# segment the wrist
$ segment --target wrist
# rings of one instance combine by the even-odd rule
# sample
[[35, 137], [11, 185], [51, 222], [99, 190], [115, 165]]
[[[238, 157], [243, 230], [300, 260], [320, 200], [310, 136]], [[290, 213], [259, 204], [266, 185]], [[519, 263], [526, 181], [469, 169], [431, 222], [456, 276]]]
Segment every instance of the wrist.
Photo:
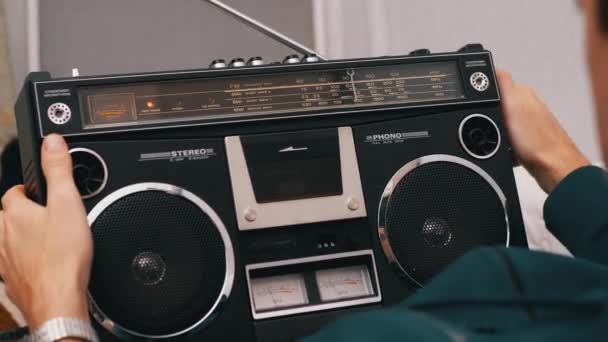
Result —
[[533, 174], [541, 187], [548, 193], [549, 193], [567, 176], [572, 172], [582, 167], [591, 165], [590, 161], [575, 148], [568, 151], [564, 149], [551, 154], [549, 153], [544, 154], [535, 164], [532, 168], [534, 170]]
[[77, 319], [82, 321], [89, 322], [87, 294], [80, 291], [62, 291], [65, 295], [57, 294], [50, 294], [43, 296], [36, 296], [33, 298], [32, 309], [29, 313], [25, 315], [29, 328], [33, 331], [37, 329], [45, 323], [55, 318], [62, 317]]

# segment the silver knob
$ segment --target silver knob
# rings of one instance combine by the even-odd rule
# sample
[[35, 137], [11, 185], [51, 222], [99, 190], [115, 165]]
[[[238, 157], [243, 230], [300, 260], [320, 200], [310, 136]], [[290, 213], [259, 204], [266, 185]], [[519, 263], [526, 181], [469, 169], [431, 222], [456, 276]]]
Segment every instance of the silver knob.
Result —
[[248, 66], [257, 66], [264, 65], [265, 63], [262, 57], [257, 56], [249, 59], [247, 63]]
[[246, 63], [244, 59], [242, 58], [234, 58], [230, 63], [230, 67], [242, 67], [246, 66]]
[[319, 62], [320, 60], [318, 56], [314, 54], [308, 54], [310, 55], [306, 55], [303, 57], [301, 62], [304, 63], [312, 63]]
[[62, 125], [70, 121], [72, 113], [71, 112], [71, 108], [65, 103], [58, 102], [49, 106], [47, 112], [48, 117], [51, 122], [57, 125]]
[[212, 68], [216, 69], [219, 68], [223, 68], [227, 67], [227, 64], [225, 60], [223, 59], [216, 59], [211, 62], [209, 67]]
[[300, 63], [300, 58], [299, 56], [294, 54], [295, 55], [289, 55], [283, 60], [283, 64], [296, 64]]
[[490, 81], [487, 75], [482, 72], [476, 72], [470, 76], [470, 83], [473, 88], [479, 92], [481, 92], [485, 91], [489, 88], [490, 84]]

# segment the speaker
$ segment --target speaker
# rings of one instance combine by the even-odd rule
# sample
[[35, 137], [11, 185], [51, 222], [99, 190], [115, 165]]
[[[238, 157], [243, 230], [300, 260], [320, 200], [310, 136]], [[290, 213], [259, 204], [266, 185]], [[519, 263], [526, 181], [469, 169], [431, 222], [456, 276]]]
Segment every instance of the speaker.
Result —
[[[94, 241], [94, 252], [95, 256], [91, 277], [90, 295], [96, 317], [102, 324], [111, 325], [115, 332], [150, 338], [172, 337], [194, 329], [217, 311], [219, 306], [229, 297], [233, 285], [235, 272], [234, 249], [223, 222], [208, 204], [187, 190], [161, 183], [142, 183], [125, 187], [109, 195], [95, 206], [89, 215]], [[75, 172], [80, 169], [76, 165]]]
[[464, 159], [448, 155], [428, 155], [412, 161], [405, 165], [392, 177], [384, 191], [380, 205], [378, 226], [380, 239], [384, 253], [390, 262], [395, 264], [401, 272], [417, 285], [422, 286], [447, 265], [466, 252], [481, 245], [509, 245], [509, 229], [505, 195], [497, 184], [484, 170]]
[[527, 246], [514, 180], [510, 167], [503, 167], [512, 164], [511, 150], [504, 133], [499, 108], [464, 109], [435, 113], [361, 126], [354, 130], [361, 171], [370, 223], [376, 230], [372, 237], [378, 246], [378, 264], [384, 303], [397, 303], [428, 283], [436, 275], [465, 253], [481, 246], [501, 247], [510, 246]]

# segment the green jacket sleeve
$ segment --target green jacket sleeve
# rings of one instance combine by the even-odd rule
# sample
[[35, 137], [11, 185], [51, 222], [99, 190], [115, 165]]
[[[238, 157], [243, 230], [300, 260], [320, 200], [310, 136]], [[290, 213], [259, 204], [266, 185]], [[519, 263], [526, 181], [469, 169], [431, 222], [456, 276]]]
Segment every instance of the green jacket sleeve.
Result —
[[544, 205], [544, 216], [547, 227], [575, 256], [585, 258], [608, 266], [608, 173], [599, 167], [589, 166], [575, 170], [564, 179], [551, 193]]

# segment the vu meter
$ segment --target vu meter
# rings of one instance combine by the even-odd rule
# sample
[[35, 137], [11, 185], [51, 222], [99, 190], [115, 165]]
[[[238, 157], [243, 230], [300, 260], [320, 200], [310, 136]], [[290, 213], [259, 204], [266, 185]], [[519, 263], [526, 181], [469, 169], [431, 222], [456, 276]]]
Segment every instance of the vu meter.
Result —
[[323, 302], [330, 301], [347, 299], [359, 297], [365, 297], [375, 295], [367, 266], [362, 265], [353, 266], [315, 271], [315, 274], [320, 296]]
[[300, 274], [290, 274], [285, 275], [257, 278], [251, 280], [253, 300], [256, 311], [274, 310], [274, 309], [297, 306], [309, 304], [308, 298], [303, 276]]

